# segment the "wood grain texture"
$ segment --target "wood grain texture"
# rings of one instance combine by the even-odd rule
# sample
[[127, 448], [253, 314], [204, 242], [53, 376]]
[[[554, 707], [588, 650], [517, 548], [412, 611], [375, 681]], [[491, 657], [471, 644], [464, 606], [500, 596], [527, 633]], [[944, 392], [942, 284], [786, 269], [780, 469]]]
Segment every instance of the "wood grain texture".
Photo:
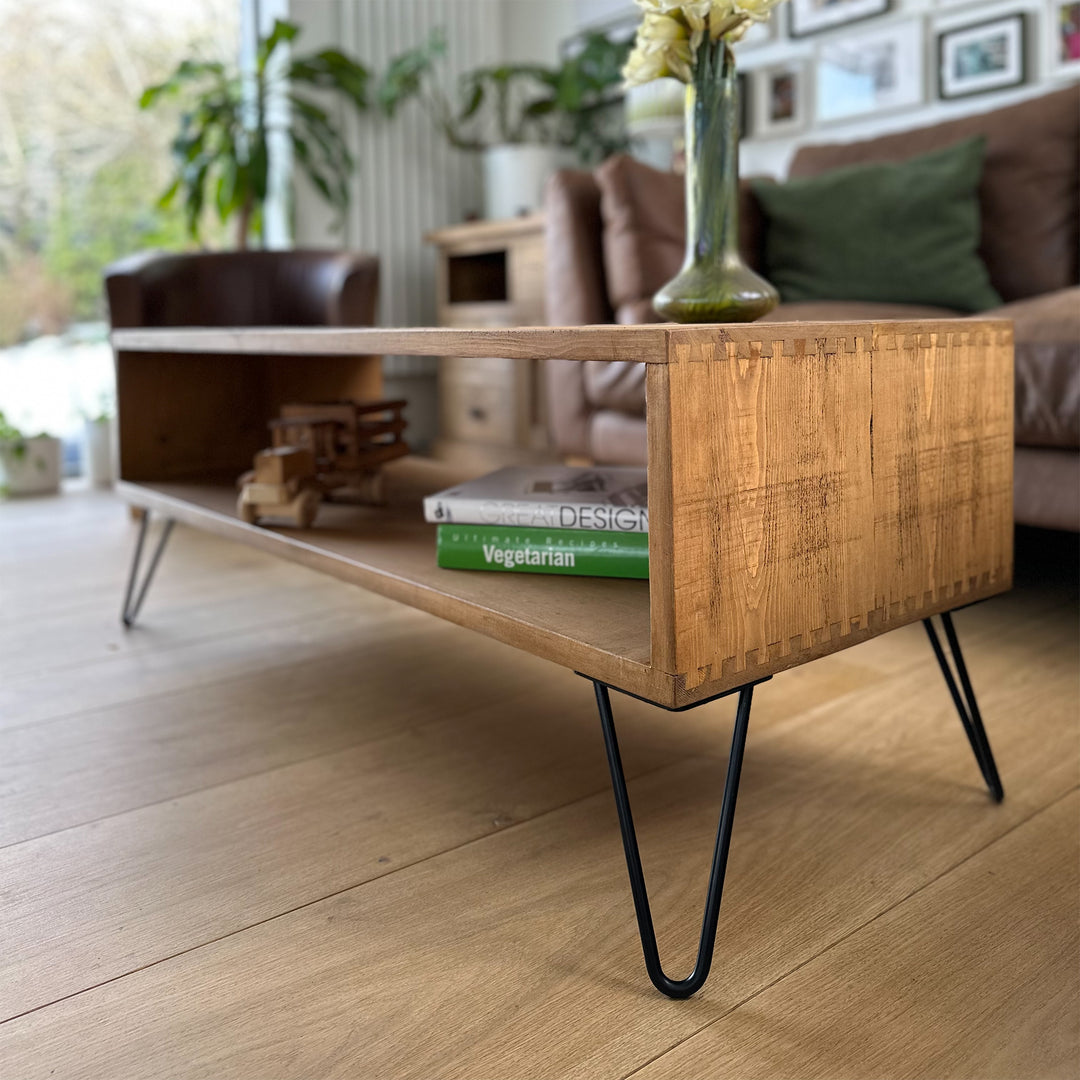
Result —
[[235, 489], [223, 484], [119, 484], [122, 497], [208, 531], [246, 543], [432, 613], [551, 660], [657, 700], [670, 700], [674, 682], [666, 673], [650, 671], [649, 591], [647, 582], [540, 575], [513, 575], [439, 569], [434, 560], [434, 528], [423, 520], [419, 495], [450, 485], [445, 473], [436, 466], [407, 461], [386, 468], [390, 507], [323, 505], [317, 527], [309, 530], [247, 526], [235, 516]]
[[[381, 592], [671, 707], [683, 705], [824, 655], [913, 620], [1008, 589], [1011, 575], [1012, 330], [1005, 321], [953, 320], [940, 322], [816, 323], [680, 328], [666, 326], [467, 330], [118, 330], [122, 467], [124, 497]], [[457, 573], [437, 570], [416, 500], [394, 513], [347, 518], [294, 535], [242, 526], [216, 491], [160, 483], [219, 469], [230, 479], [246, 467], [285, 382], [289, 395], [302, 397], [309, 371], [313, 393], [378, 375], [365, 350], [515, 358], [632, 359], [649, 361], [649, 470], [654, 508], [650, 541], [654, 579], [648, 592], [639, 583]], [[302, 364], [284, 354], [307, 353]], [[200, 377], [185, 380], [186, 365]]]
[[1012, 331], [1009, 323], [969, 321], [931, 329], [885, 324], [846, 327], [764, 325], [748, 331], [689, 329], [671, 332], [672, 361], [668, 366], [673, 515], [672, 521], [674, 670], [685, 690], [727, 688], [805, 661], [906, 623], [1010, 588], [1012, 556]]
[[[522, 652], [212, 535], [179, 530], [162, 569], [164, 591], [128, 650], [86, 649], [66, 664], [47, 633], [23, 654], [25, 671], [0, 680], [0, 722], [13, 710], [38, 719], [0, 734], [0, 787], [12, 789], [0, 815], [12, 835], [39, 825], [64, 829], [0, 851], [0, 998], [44, 1001], [65, 988], [88, 988], [0, 1025], [0, 1074], [23, 1080], [298, 1077], [618, 1080], [673, 1052], [680, 1076], [995, 1078], [1057, 1076], [1075, 1055], [1075, 910], [1076, 839], [1036, 814], [1078, 787], [1075, 550], [1064, 567], [1045, 558], [1052, 536], [1038, 538], [1039, 580], [999, 597], [955, 616], [1008, 794], [1002, 807], [990, 804], [920, 626], [909, 626], [784, 674], [757, 691], [712, 981], [689, 1003], [660, 999], [645, 980], [592, 699], [580, 680]], [[730, 730], [731, 702], [674, 716], [620, 696], [614, 700], [664, 960], [683, 972], [695, 945]], [[100, 630], [96, 606], [114, 607], [134, 529], [108, 495], [4, 503], [0, 513], [0, 629], [14, 629], [39, 602], [91, 641]], [[193, 609], [171, 606], [184, 590], [243, 580], [248, 621], [231, 619], [220, 637], [180, 633]], [[715, 1045], [692, 1036], [728, 1014], [721, 1053], [749, 1067], [716, 1070]], [[286, 620], [270, 625], [280, 589], [291, 592]]]
[[[1078, 869], [1080, 795], [1072, 792], [851, 938], [633, 1075], [638, 1080], [681, 1080], [688, 1075], [757, 1078], [783, 1075], [808, 1080], [859, 1080], [870, 1075], [885, 1080], [1072, 1080], [1080, 1071], [1080, 969], [1075, 962], [1080, 940], [1080, 877]], [[1017, 918], [1017, 912], [1037, 912], [1037, 918]]]
[[[331, 757], [37, 844], [11, 850], [6, 879], [17, 884], [19, 935], [5, 954], [27, 980], [72, 979], [84, 968], [64, 957], [94, 958], [96, 973], [126, 965], [131, 974], [0, 1026], [0, 1056], [21, 1080], [55, 1078], [239, 1077], [289, 1075], [396, 1078], [506, 1076], [584, 1080], [623, 1077], [881, 917], [1076, 786], [1074, 634], [1059, 617], [1033, 636], [1007, 621], [970, 659], [1010, 794], [1000, 808], [989, 804], [954, 714], [924, 647], [921, 667], [865, 686], [837, 674], [833, 695], [808, 707], [786, 681], [847, 664], [847, 653], [777, 680], [761, 691], [748, 749], [713, 979], [690, 1004], [661, 1000], [645, 981], [609, 791], [408, 867], [398, 858], [468, 822], [483, 823], [477, 808], [522, 813], [530, 794], [603, 773], [603, 756], [591, 721], [580, 734], [534, 693], [518, 706], [516, 726], [478, 715], [455, 738], [451, 716], [442, 732]], [[685, 970], [695, 939], [724, 763], [700, 738], [686, 759], [631, 783], [663, 956], [673, 970]], [[1006, 963], [1015, 944], [1007, 934], [957, 940], [947, 952], [919, 958], [918, 1007], [948, 1015], [950, 984], [984, 1001], [982, 959]], [[367, 883], [166, 960], [169, 947], [351, 874]], [[1041, 906], [1069, 877], [1051, 861], [1047, 873], [1058, 885], [1026, 895], [997, 894], [1014, 918], [1027, 918], [1042, 950], [1057, 947], [1053, 909]], [[647, 763], [642, 737], [653, 721], [653, 761], [663, 761], [665, 718], [645, 708], [624, 741]], [[972, 1047], [961, 1015], [943, 1032], [916, 1032], [908, 1051], [931, 1059], [942, 1038]], [[943, 903], [960, 926], [979, 891], [961, 885]], [[1060, 994], [1072, 981], [1055, 966], [1030, 985], [1032, 994]], [[715, 750], [727, 740], [730, 707], [711, 712]], [[797, 1047], [768, 1076], [801, 1076]], [[547, 757], [560, 748], [579, 760], [560, 777]], [[33, 890], [27, 884], [67, 873], [65, 889]], [[866, 1016], [865, 1038], [887, 1029], [888, 1017]], [[902, 955], [910, 942], [902, 923], [887, 946]], [[391, 870], [372, 881], [378, 854], [392, 857]], [[1015, 666], [1031, 667], [1029, 682], [1015, 682]], [[72, 875], [69, 867], [98, 865], [99, 872]], [[1038, 1017], [1037, 1007], [1017, 1002], [1024, 1017]], [[136, 971], [157, 950], [163, 962]], [[530, 772], [517, 755], [544, 763]], [[984, 609], [961, 616], [974, 626]], [[620, 719], [635, 706], [618, 701]]]
[[667, 329], [661, 326], [539, 327], [504, 329], [469, 329], [435, 328], [396, 329], [342, 328], [133, 329], [112, 331], [111, 341], [117, 350], [189, 353], [234, 353], [246, 355], [352, 355], [383, 354], [451, 356], [492, 356], [516, 359], [620, 360], [667, 363]]
[[454, 246], [475, 245], [477, 250], [490, 250], [492, 243], [498, 244], [510, 237], [541, 235], [544, 228], [544, 215], [537, 213], [504, 220], [482, 220], [465, 222], [426, 232], [423, 238], [426, 243], [438, 246]]

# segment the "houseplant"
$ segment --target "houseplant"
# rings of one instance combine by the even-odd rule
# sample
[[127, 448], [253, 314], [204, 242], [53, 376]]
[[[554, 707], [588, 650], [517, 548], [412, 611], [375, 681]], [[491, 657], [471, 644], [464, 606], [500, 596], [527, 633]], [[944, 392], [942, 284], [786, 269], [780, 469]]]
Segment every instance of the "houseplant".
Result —
[[170, 98], [182, 103], [179, 131], [172, 145], [176, 166], [175, 178], [159, 200], [162, 207], [182, 199], [189, 233], [197, 239], [203, 208], [213, 205], [222, 221], [237, 217], [236, 246], [246, 249], [250, 235], [263, 236], [263, 209], [270, 184], [271, 146], [274, 139], [288, 139], [295, 160], [317, 190], [340, 214], [347, 208], [354, 161], [329, 111], [309, 95], [311, 90], [336, 92], [359, 112], [367, 108], [368, 70], [336, 49], [326, 49], [310, 54], [287, 57], [278, 51], [298, 37], [299, 27], [277, 19], [271, 32], [259, 41], [254, 69], [249, 75], [217, 61], [184, 60], [166, 81], [147, 88], [140, 97], [140, 108], [151, 108]]
[[576, 160], [589, 165], [626, 146], [625, 134], [611, 123], [610, 108], [612, 93], [621, 83], [621, 68], [631, 45], [595, 32], [584, 37], [580, 49], [556, 66], [511, 63], [465, 72], [450, 93], [438, 84], [437, 70], [446, 50], [443, 32], [436, 29], [425, 43], [393, 59], [376, 91], [379, 106], [390, 117], [408, 99], [417, 98], [438, 129], [455, 148], [484, 155], [485, 217], [506, 218], [539, 207], [543, 183], [553, 170]]
[[645, 14], [624, 72], [628, 85], [638, 85], [669, 75], [687, 84], [685, 108], [687, 252], [680, 273], [654, 296], [653, 307], [664, 317], [677, 322], [750, 322], [776, 307], [779, 297], [774, 287], [744, 264], [738, 249], [738, 156], [739, 106], [735, 62], [731, 46], [756, 21], [764, 21], [779, 0], [635, 0]]
[[7, 420], [6, 416], [0, 410], [0, 496], [56, 493], [60, 487], [61, 440], [48, 435], [27, 436]]

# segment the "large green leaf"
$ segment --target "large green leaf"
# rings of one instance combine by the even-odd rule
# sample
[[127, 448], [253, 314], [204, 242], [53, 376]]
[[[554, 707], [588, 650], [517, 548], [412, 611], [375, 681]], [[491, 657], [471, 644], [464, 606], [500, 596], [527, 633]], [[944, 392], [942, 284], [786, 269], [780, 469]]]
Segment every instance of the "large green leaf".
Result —
[[367, 108], [367, 88], [370, 76], [368, 70], [362, 65], [352, 60], [337, 50], [328, 49], [316, 54], [295, 59], [290, 66], [288, 78], [292, 83], [303, 82], [322, 88], [339, 91], [349, 97], [357, 108]]
[[267, 63], [278, 46], [284, 42], [290, 42], [298, 36], [300, 29], [298, 25], [276, 18], [271, 32], [267, 37], [260, 40], [257, 51], [257, 72], [260, 76], [265, 73]]
[[197, 238], [202, 213], [209, 203], [223, 221], [240, 211], [258, 233], [269, 186], [270, 160], [268, 145], [269, 130], [279, 126], [272, 103], [285, 100], [291, 105], [291, 139], [297, 163], [311, 178], [316, 190], [341, 212], [347, 207], [354, 162], [336, 122], [326, 108], [288, 90], [290, 86], [304, 86], [342, 96], [358, 111], [367, 108], [370, 79], [368, 68], [334, 47], [294, 58], [287, 64], [269, 63], [277, 50], [297, 39], [299, 28], [291, 22], [277, 19], [270, 33], [258, 43], [254, 79], [217, 61], [185, 60], [163, 82], [146, 88], [139, 99], [141, 107], [150, 108], [167, 98], [179, 98], [183, 104], [171, 150], [177, 171], [159, 200], [163, 206], [181, 201], [189, 234]]
[[445, 31], [437, 27], [430, 34], [425, 43], [394, 58], [389, 65], [377, 90], [376, 96], [379, 106], [386, 115], [392, 117], [404, 102], [420, 94], [426, 77], [431, 73], [437, 60], [446, 53]]

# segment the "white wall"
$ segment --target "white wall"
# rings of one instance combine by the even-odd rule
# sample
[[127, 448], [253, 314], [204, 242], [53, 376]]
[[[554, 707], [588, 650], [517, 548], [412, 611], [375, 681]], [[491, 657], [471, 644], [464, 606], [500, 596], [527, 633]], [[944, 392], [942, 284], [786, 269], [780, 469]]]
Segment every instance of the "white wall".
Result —
[[[917, 19], [921, 22], [924, 36], [924, 100], [918, 107], [841, 122], [810, 126], [796, 135], [777, 138], [749, 137], [741, 143], [740, 164], [743, 175], [768, 174], [784, 176], [791, 158], [799, 145], [849, 141], [905, 129], [924, 126], [968, 114], [987, 111], [1046, 92], [1064, 81], [1052, 74], [1048, 60], [1051, 31], [1051, 0], [892, 0], [891, 12], [821, 34], [792, 40], [788, 35], [789, 14], [784, 4], [773, 14], [779, 32], [776, 39], [755, 47], [738, 47], [739, 70], [753, 72], [756, 68], [797, 59], [810, 60], [810, 85], [813, 81], [813, 60], [821, 45], [844, 37], [846, 32], [856, 33]], [[1028, 12], [1028, 81], [1023, 87], [951, 101], [937, 100], [937, 32], [950, 26], [971, 24], [1018, 11]], [[579, 0], [579, 19], [583, 25], [635, 10], [630, 0]]]
[[503, 34], [503, 59], [516, 63], [536, 62], [551, 64], [557, 59], [560, 42], [574, 33], [578, 23], [578, 0], [498, 0], [502, 10]]

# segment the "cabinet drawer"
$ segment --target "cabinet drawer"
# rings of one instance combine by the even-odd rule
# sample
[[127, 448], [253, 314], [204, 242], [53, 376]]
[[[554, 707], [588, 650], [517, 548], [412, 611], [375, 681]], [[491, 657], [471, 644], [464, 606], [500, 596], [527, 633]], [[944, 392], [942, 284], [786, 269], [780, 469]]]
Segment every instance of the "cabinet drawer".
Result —
[[492, 383], [511, 389], [519, 384], [528, 372], [529, 362], [502, 358], [481, 358], [445, 357], [440, 360], [440, 380], [453, 380]]
[[442, 428], [444, 438], [493, 444], [512, 445], [515, 441], [517, 423], [515, 396], [511, 385], [473, 378], [461, 378], [448, 373], [440, 379], [440, 405]]

